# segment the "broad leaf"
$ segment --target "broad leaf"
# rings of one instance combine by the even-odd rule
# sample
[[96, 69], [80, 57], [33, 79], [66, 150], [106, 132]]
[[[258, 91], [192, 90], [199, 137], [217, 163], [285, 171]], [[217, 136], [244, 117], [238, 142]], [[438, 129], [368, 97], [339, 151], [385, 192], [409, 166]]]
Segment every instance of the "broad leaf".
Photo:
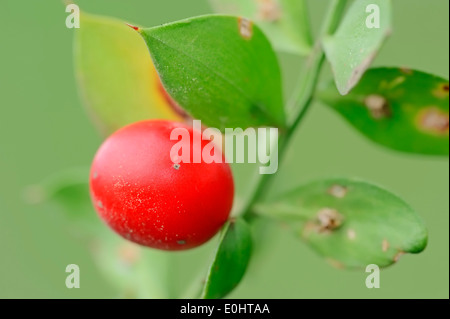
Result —
[[280, 71], [277, 59], [268, 41], [259, 28], [246, 19], [224, 16], [204, 16], [156, 27], [139, 30], [146, 42], [165, 88], [178, 104], [194, 117], [203, 121], [205, 125], [216, 127], [222, 130], [227, 127], [272, 126], [284, 126], [284, 118]]
[[261, 0], [257, 1], [253, 0], [210, 0], [213, 7], [216, 12], [221, 13], [244, 16], [256, 22], [266, 34], [276, 49], [282, 51], [290, 53], [305, 55], [310, 52], [312, 45], [312, 41], [306, 4], [304, 0]]
[[212, 299], [223, 298], [236, 287], [244, 275], [251, 256], [252, 246], [252, 241], [250, 229], [243, 219], [237, 219], [230, 222], [224, 229], [221, 238], [220, 243], [213, 262], [209, 270], [208, 275], [201, 298]]
[[86, 14], [82, 11], [81, 15], [80, 28], [76, 29], [75, 52], [76, 73], [82, 97], [85, 104], [94, 121], [103, 133], [108, 134], [123, 126], [140, 120], [153, 118], [178, 120], [182, 117], [175, 112], [176, 106], [172, 107], [170, 98], [165, 91], [159, 80], [157, 73], [148, 54], [148, 50], [139, 35], [123, 22], [118, 20]]
[[397, 261], [400, 256], [405, 253], [419, 253], [425, 248], [427, 241], [427, 232], [419, 216], [401, 199], [381, 188], [364, 182], [344, 179], [332, 179], [316, 182], [300, 187], [286, 194], [275, 201], [264, 205], [256, 206], [256, 212], [285, 221], [293, 227], [305, 242], [326, 258], [329, 262], [338, 267], [365, 267], [370, 264], [376, 264], [381, 267], [388, 266]]
[[414, 70], [391, 68], [377, 68], [369, 70], [351, 93], [346, 96], [340, 96], [332, 84], [319, 93], [319, 98], [338, 112], [357, 129], [373, 141], [387, 147], [404, 152], [434, 155], [449, 155], [449, 80]]
[[375, 57], [386, 38], [391, 32], [391, 4], [390, 0], [359, 0], [353, 2], [346, 15], [335, 33], [324, 38], [323, 45], [327, 58], [331, 65], [338, 90], [343, 95], [347, 94], [358, 82]]

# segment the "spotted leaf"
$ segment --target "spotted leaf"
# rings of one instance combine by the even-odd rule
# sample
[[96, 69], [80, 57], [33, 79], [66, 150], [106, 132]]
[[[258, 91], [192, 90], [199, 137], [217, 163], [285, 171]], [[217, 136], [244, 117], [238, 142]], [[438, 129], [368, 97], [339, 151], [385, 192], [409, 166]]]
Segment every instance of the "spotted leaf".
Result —
[[383, 189], [365, 182], [345, 179], [331, 179], [314, 182], [295, 189], [287, 193], [276, 200], [256, 207], [256, 212], [274, 218], [281, 220], [291, 226], [303, 240], [336, 267], [364, 268], [369, 264], [376, 264], [381, 267], [389, 266], [398, 260], [403, 253], [419, 253], [425, 248], [427, 241], [427, 232], [421, 219], [403, 200]]
[[277, 50], [296, 54], [305, 55], [311, 51], [312, 45], [312, 40], [309, 23], [307, 7], [305, 0], [209, 0], [216, 12], [224, 14], [230, 14], [243, 16], [254, 20], [262, 29], [266, 34]]
[[318, 92], [318, 97], [327, 105], [335, 110], [364, 135], [373, 141], [389, 148], [404, 152], [431, 155], [449, 155], [449, 84], [448, 80], [429, 74], [415, 70], [396, 68], [377, 68], [369, 70], [350, 94], [342, 97], [332, 84]]

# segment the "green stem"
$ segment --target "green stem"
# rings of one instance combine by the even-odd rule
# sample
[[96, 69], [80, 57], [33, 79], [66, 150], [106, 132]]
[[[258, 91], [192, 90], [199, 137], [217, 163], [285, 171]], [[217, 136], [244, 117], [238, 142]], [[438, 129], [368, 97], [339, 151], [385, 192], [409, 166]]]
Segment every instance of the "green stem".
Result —
[[333, 0], [330, 7], [321, 30], [320, 36], [306, 62], [305, 68], [299, 80], [299, 86], [293, 95], [287, 106], [288, 118], [292, 120], [288, 124], [292, 131], [294, 130], [302, 120], [307, 112], [313, 96], [325, 57], [321, 44], [323, 38], [334, 33], [344, 12], [346, 6], [347, 0]]
[[[324, 36], [331, 35], [335, 31], [344, 12], [346, 6], [347, 0], [332, 0], [329, 10], [324, 22], [320, 36], [308, 58], [299, 82], [299, 88], [294, 92], [293, 99], [287, 104], [288, 120], [288, 130], [279, 137], [278, 148], [279, 152], [278, 159], [281, 164], [283, 156], [292, 137], [295, 131], [304, 118], [311, 105], [311, 104], [325, 56], [321, 46], [321, 41]], [[248, 218], [252, 213], [252, 206], [264, 197], [265, 193], [268, 189], [269, 184], [273, 181], [273, 175], [266, 175], [261, 176], [255, 189], [243, 210], [243, 217]]]

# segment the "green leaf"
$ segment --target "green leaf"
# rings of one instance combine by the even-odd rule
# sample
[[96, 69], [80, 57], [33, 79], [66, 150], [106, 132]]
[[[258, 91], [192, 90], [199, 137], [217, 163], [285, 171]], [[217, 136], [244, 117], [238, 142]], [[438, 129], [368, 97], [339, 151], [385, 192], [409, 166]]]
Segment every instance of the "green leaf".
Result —
[[243, 219], [237, 219], [230, 222], [224, 229], [221, 238], [220, 243], [213, 262], [209, 270], [208, 275], [201, 298], [208, 299], [215, 299], [224, 297], [236, 287], [244, 275], [251, 256], [252, 246], [252, 240], [249, 227]]
[[400, 256], [405, 253], [419, 253], [424, 249], [427, 243], [427, 233], [422, 221], [419, 217], [404, 201], [382, 188], [360, 181], [344, 179], [330, 179], [311, 183], [296, 189], [282, 196], [278, 200], [256, 207], [256, 212], [262, 214], [285, 221], [295, 229], [304, 241], [335, 266], [340, 267], [358, 268], [365, 267], [369, 264], [376, 264], [381, 267], [388, 266], [397, 261]]
[[118, 20], [91, 15], [81, 12], [80, 28], [76, 29], [75, 46], [75, 68], [81, 95], [90, 115], [103, 133], [108, 134], [123, 126], [140, 120], [154, 118], [177, 120], [181, 118], [175, 111], [170, 98], [162, 87], [145, 45], [139, 35], [123, 22]]
[[[386, 38], [391, 32], [391, 4], [390, 0], [359, 0], [353, 2], [347, 13], [334, 35], [330, 35], [325, 37], [322, 41], [326, 56], [332, 67], [337, 88], [342, 95], [347, 94], [358, 82], [368, 67], [369, 67]], [[371, 23], [377, 23], [376, 14], [379, 11], [379, 25], [370, 28], [367, 26], [375, 26]]]
[[312, 41], [306, 4], [304, 0], [261, 0], [257, 1], [253, 0], [210, 0], [212, 6], [216, 12], [224, 14], [240, 15], [248, 18], [256, 22], [266, 34], [276, 49], [280, 51], [297, 54], [304, 55], [308, 54], [311, 50], [312, 46]]
[[371, 140], [389, 148], [405, 152], [432, 155], [449, 155], [449, 81], [442, 78], [414, 70], [393, 68], [376, 68], [369, 70], [351, 93], [346, 96], [339, 95], [334, 86], [330, 85], [318, 94], [320, 99], [339, 113], [357, 129]]
[[29, 187], [26, 191], [25, 195], [27, 201], [31, 204], [50, 203], [54, 204], [71, 218], [75, 220], [86, 219], [91, 219], [95, 214], [91, 201], [89, 191], [89, 168], [74, 168], [59, 172], [47, 178], [40, 183]]
[[284, 115], [280, 71], [277, 59], [268, 41], [259, 28], [247, 20], [228, 16], [203, 16], [152, 28], [139, 30], [146, 42], [165, 88], [178, 103], [195, 118], [202, 120], [205, 125], [216, 127], [222, 130], [226, 127], [275, 126], [284, 126]]

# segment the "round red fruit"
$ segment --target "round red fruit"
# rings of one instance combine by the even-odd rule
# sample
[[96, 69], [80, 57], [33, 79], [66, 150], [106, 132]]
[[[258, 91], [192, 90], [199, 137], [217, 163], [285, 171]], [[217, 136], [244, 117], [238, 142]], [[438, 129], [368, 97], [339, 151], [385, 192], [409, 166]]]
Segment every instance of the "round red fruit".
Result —
[[[181, 250], [196, 247], [204, 243], [214, 236], [228, 219], [233, 200], [234, 190], [232, 173], [221, 152], [214, 152], [214, 156], [219, 157], [212, 163], [183, 163], [175, 164], [171, 159], [170, 151], [177, 141], [170, 140], [171, 131], [176, 128], [184, 128], [189, 132], [191, 146], [195, 138], [194, 134], [201, 134], [185, 124], [167, 121], [143, 121], [124, 127], [112, 135], [102, 144], [95, 157], [91, 168], [90, 179], [91, 196], [96, 210], [103, 221], [124, 238], [145, 246], [167, 250]], [[211, 141], [201, 140], [202, 149]], [[193, 147], [191, 147], [191, 159]]]

